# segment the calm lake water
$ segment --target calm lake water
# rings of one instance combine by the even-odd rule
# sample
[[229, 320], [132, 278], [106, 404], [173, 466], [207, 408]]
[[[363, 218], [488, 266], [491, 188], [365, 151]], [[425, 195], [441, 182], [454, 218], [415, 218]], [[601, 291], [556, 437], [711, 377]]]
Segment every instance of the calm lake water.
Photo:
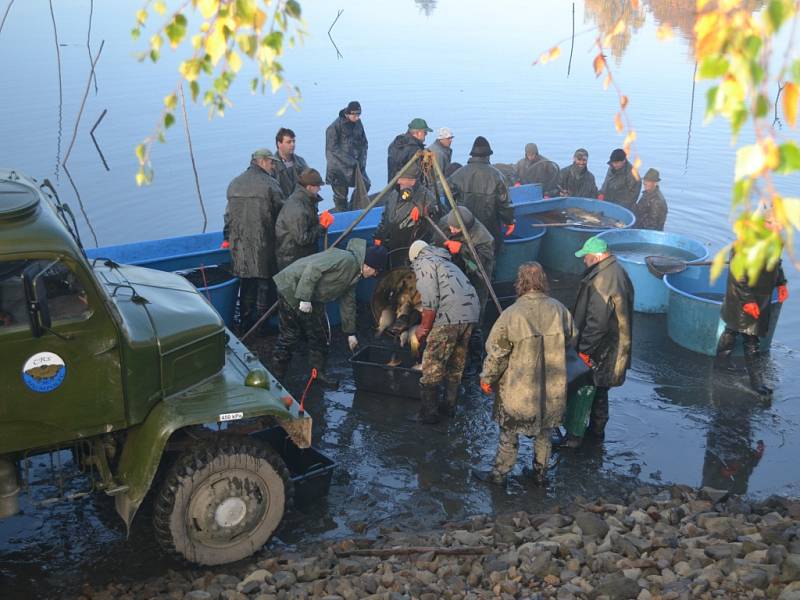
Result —
[[[569, 40], [557, 62], [535, 67], [531, 63], [552, 44], [571, 36], [573, 16], [572, 2], [345, 0], [302, 3], [309, 35], [302, 46], [287, 52], [284, 63], [288, 79], [302, 90], [301, 110], [276, 117], [284, 97], [249, 93], [246, 69], [232, 91], [233, 108], [222, 118], [209, 119], [203, 106], [187, 107], [209, 230], [221, 229], [227, 183], [246, 167], [252, 150], [274, 146], [274, 133], [283, 125], [297, 133], [297, 153], [324, 172], [324, 130], [349, 100], [360, 100], [370, 148], [367, 170], [375, 186], [386, 180], [386, 147], [413, 117], [424, 117], [433, 128], [447, 126], [455, 132], [453, 159], [465, 164], [474, 136], [484, 135], [494, 147], [493, 162], [513, 162], [522, 157], [525, 143], [536, 142], [543, 155], [565, 166], [578, 146], [589, 149], [589, 168], [601, 184], [610, 151], [623, 143], [612, 123], [618, 100], [593, 74], [591, 63], [597, 24], [610, 28], [620, 1], [588, 0], [574, 3], [576, 39], [568, 77]], [[713, 382], [707, 359], [682, 350], [667, 339], [663, 317], [637, 316], [633, 367], [624, 387], [612, 391], [612, 414], [605, 454], [581, 456], [567, 473], [580, 480], [582, 492], [592, 493], [591, 481], [612, 488], [620, 478], [722, 485], [717, 474], [742, 464], [727, 483], [739, 492], [800, 494], [800, 373], [796, 367], [800, 343], [800, 289], [796, 269], [787, 264], [791, 295], [782, 312], [770, 359], [770, 378], [777, 390], [771, 407], [758, 406], [740, 382]], [[133, 16], [141, 1], [95, 2], [90, 40], [93, 52], [106, 40], [96, 71], [97, 89], [91, 87], [68, 164], [100, 246], [201, 232], [203, 223], [181, 120], [153, 151], [154, 183], [146, 188], [136, 187], [134, 146], [153, 130], [164, 97], [175, 88], [179, 55], [165, 49], [160, 64], [137, 63], [133, 56], [145, 46], [130, 40]], [[702, 124], [707, 82], [693, 83], [694, 65], [686, 22], [693, 1], [642, 0], [643, 13], [631, 38], [614, 46], [610, 61], [619, 85], [627, 96], [643, 169], [658, 168], [669, 211], [666, 228], [707, 243], [712, 253], [730, 240], [729, 201], [735, 156], [726, 121]], [[348, 524], [366, 512], [375, 523], [401, 514], [398, 503], [427, 507], [437, 519], [471, 512], [506, 509], [542, 500], [514, 488], [508, 495], [490, 493], [463, 476], [465, 465], [490, 462], [497, 434], [487, 416], [459, 422], [454, 460], [443, 467], [415, 444], [397, 442], [398, 431], [385, 421], [405, 409], [387, 410], [348, 389], [319, 398], [320, 442], [351, 475], [335, 481], [327, 514], [300, 527], [288, 538], [348, 532]], [[60, 166], [71, 140], [89, 72], [87, 41], [90, 0], [54, 0], [63, 87], [61, 107], [53, 25], [47, 0], [15, 1], [0, 35], [0, 69], [5, 75], [0, 116], [0, 163], [57, 183], [62, 197], [77, 210], [78, 200]], [[97, 572], [96, 565], [124, 564], [146, 575], [164, 567], [151, 559], [129, 556], [122, 534], [104, 529], [90, 510], [74, 524], [58, 508], [41, 516], [20, 517], [0, 525], [0, 577], [9, 575], [19, 591], [46, 573], [56, 581], [80, 559], [80, 571]], [[658, 42], [654, 31], [665, 21], [679, 24], [671, 41]], [[94, 133], [110, 169], [106, 171], [88, 133], [104, 111], [108, 111]], [[782, 191], [800, 197], [800, 179], [783, 180]], [[467, 411], [488, 411], [475, 387]], [[761, 461], [751, 460], [755, 440], [763, 440], [767, 449]], [[340, 59], [326, 34], [340, 7], [344, 9], [331, 33], [342, 55]], [[69, 544], [88, 530], [101, 543]], [[93, 246], [85, 220], [79, 216], [84, 241]], [[551, 494], [565, 493], [572, 483], [562, 481]], [[54, 566], [36, 565], [36, 556], [45, 556]]]

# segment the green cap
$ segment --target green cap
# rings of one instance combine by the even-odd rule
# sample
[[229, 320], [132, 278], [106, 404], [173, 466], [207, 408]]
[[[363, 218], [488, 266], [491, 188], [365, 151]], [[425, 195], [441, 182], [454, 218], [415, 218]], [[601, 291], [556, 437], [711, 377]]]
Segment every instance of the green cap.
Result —
[[586, 240], [581, 249], [575, 252], [575, 256], [580, 258], [588, 254], [602, 254], [608, 251], [608, 246], [605, 240], [593, 236]]
[[252, 153], [251, 158], [253, 160], [260, 158], [265, 158], [274, 160], [274, 154], [271, 150], [266, 148], [262, 148], [257, 150]]
[[423, 130], [427, 132], [431, 132], [433, 131], [428, 125], [424, 119], [420, 118], [414, 118], [408, 125], [408, 130]]

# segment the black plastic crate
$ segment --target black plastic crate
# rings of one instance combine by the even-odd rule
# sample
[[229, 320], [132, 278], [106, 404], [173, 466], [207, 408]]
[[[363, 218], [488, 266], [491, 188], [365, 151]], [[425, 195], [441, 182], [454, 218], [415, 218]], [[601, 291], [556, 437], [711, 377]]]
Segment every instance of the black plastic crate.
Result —
[[252, 434], [257, 438], [270, 444], [282, 457], [290, 473], [290, 478], [294, 486], [294, 500], [296, 505], [304, 505], [317, 500], [327, 495], [329, 491], [333, 471], [336, 466], [335, 462], [314, 448], [300, 449], [294, 444], [283, 429], [278, 426]]
[[[364, 346], [350, 360], [353, 366], [355, 384], [357, 389], [381, 394], [387, 394], [419, 399], [420, 395], [419, 381], [421, 376], [421, 370], [411, 368], [416, 362], [409, 351], [402, 349], [373, 346]], [[392, 367], [387, 364], [393, 357], [400, 360], [400, 365]]]

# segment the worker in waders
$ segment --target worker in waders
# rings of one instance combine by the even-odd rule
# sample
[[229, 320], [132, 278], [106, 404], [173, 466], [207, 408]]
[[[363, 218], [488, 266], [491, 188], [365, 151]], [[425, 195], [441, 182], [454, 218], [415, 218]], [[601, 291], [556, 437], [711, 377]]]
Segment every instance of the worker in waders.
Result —
[[[445, 249], [429, 246], [425, 241], [417, 240], [409, 248], [409, 257], [416, 279], [416, 288], [420, 295], [423, 309], [421, 322], [416, 331], [416, 336], [420, 343], [426, 342], [422, 360], [422, 374], [420, 379], [421, 403], [419, 412], [414, 420], [426, 424], [435, 424], [444, 416], [454, 416], [459, 392], [459, 388], [465, 364], [468, 343], [473, 326], [478, 320], [480, 307], [476, 291], [462, 271], [451, 262], [449, 253]], [[445, 393], [443, 399], [440, 393], [440, 385], [445, 382]]]
[[276, 378], [283, 381], [293, 352], [299, 342], [305, 337], [309, 348], [309, 360], [311, 368], [316, 370], [316, 382], [323, 386], [334, 389], [338, 386], [338, 381], [331, 377], [325, 370], [329, 347], [329, 335], [325, 306], [326, 302], [339, 301], [342, 331], [348, 335], [348, 345], [352, 353], [359, 344], [356, 335], [356, 286], [361, 278], [373, 277], [386, 268], [388, 252], [382, 247], [367, 247], [364, 239], [351, 239], [345, 249], [334, 248], [299, 259], [278, 273], [274, 278], [279, 298], [279, 334], [274, 348], [272, 370]]
[[[580, 357], [592, 371], [596, 390], [591, 409], [588, 433], [596, 439], [603, 440], [609, 413], [608, 393], [610, 388], [622, 385], [631, 362], [632, 332], [634, 289], [626, 272], [609, 250], [605, 240], [591, 236], [574, 255], [582, 259], [586, 268], [580, 283], [573, 314], [577, 335], [576, 347]], [[583, 439], [569, 434], [562, 445], [573, 448], [581, 445]]]
[[765, 400], [771, 398], [772, 390], [765, 384], [763, 376], [763, 361], [759, 351], [759, 337], [767, 334], [771, 317], [773, 291], [777, 289], [777, 301], [782, 304], [788, 297], [788, 290], [784, 273], [779, 260], [771, 270], [765, 268], [759, 275], [755, 283], [750, 286], [746, 275], [738, 280], [729, 269], [726, 287], [726, 291], [721, 310], [721, 317], [725, 324], [725, 328], [719, 340], [714, 364], [717, 369], [736, 371], [731, 359], [737, 335], [742, 335], [746, 368], [752, 389]]
[[515, 303], [503, 311], [493, 326], [486, 343], [486, 357], [480, 378], [482, 391], [488, 395], [495, 394], [493, 414], [501, 429], [494, 467], [491, 471], [472, 471], [476, 478], [502, 486], [517, 459], [519, 434], [535, 438], [532, 476], [538, 485], [545, 484], [551, 449], [551, 430], [561, 424], [567, 400], [567, 381], [566, 350], [574, 336], [573, 320], [567, 308], [547, 294], [549, 287], [546, 274], [538, 262], [530, 262], [520, 265], [515, 283], [517, 298]]

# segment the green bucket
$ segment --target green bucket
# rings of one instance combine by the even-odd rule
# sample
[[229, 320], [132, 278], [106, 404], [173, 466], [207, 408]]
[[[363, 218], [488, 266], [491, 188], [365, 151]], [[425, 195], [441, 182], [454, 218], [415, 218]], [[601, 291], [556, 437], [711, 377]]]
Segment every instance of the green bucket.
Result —
[[595, 393], [595, 387], [592, 385], [586, 385], [579, 388], [574, 392], [568, 396], [563, 424], [568, 434], [577, 437], [583, 437], [588, 426], [590, 412]]

